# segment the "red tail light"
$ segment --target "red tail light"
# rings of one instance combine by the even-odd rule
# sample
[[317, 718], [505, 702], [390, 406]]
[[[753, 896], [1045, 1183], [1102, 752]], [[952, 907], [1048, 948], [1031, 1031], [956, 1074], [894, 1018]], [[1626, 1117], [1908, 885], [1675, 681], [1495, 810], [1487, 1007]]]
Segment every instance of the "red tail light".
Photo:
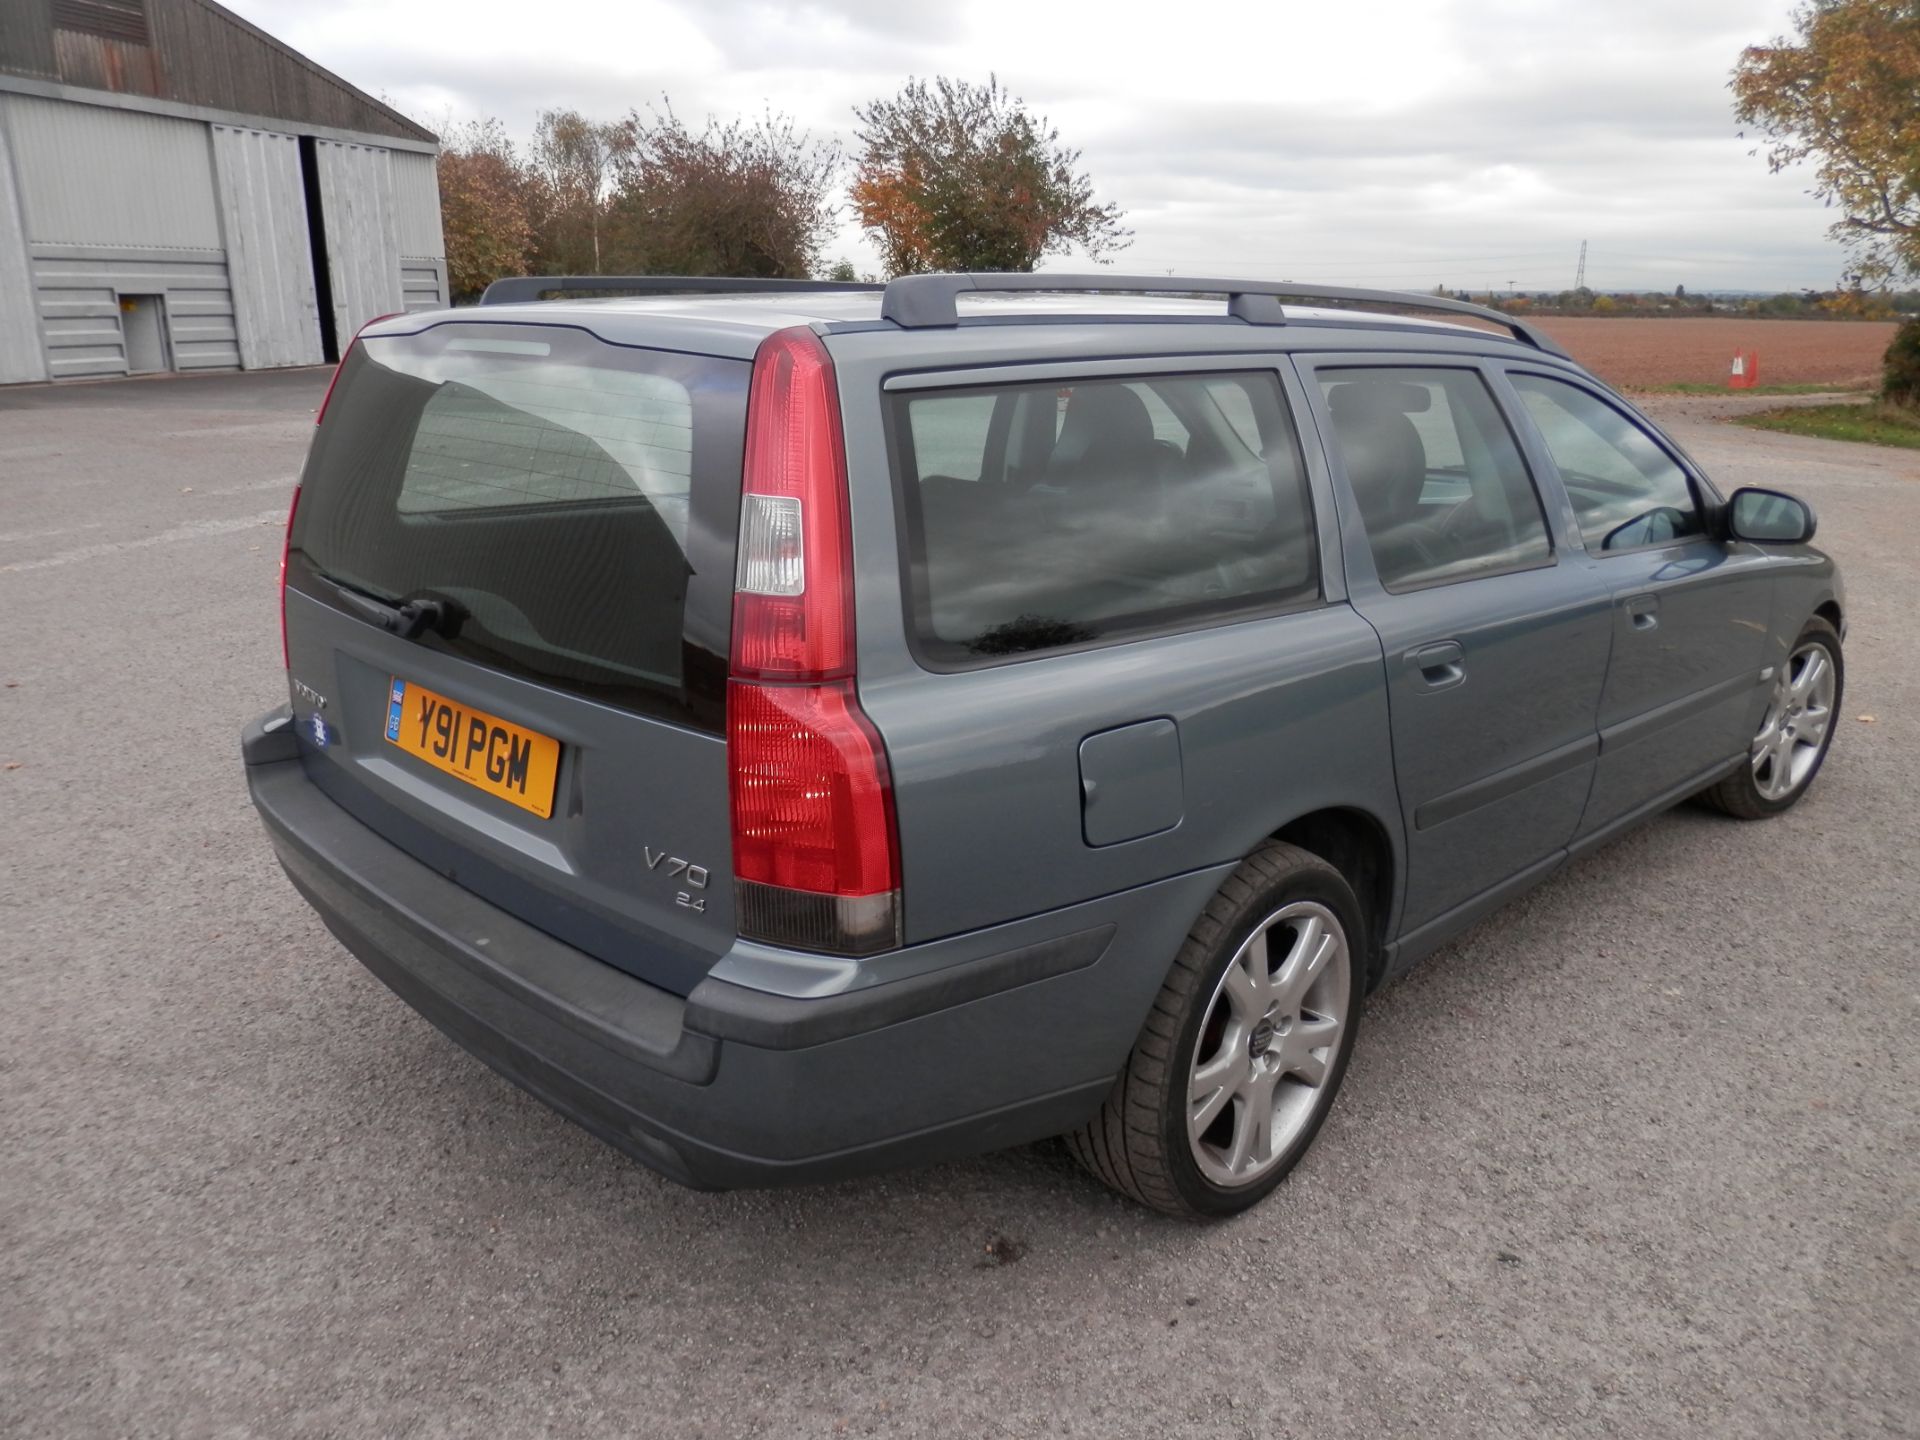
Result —
[[280, 621], [283, 655], [283, 668], [290, 669], [290, 653], [288, 641], [286, 609], [287, 574], [290, 551], [290, 541], [302, 489], [296, 483], [290, 503], [279, 568], [279, 595]]
[[769, 336], [757, 353], [749, 395], [728, 707], [728, 734], [734, 867], [741, 933], [751, 939], [847, 954], [871, 953], [899, 944], [899, 860], [892, 792], [883, 744], [855, 696], [851, 544], [845, 457], [832, 364], [814, 333], [797, 327]]

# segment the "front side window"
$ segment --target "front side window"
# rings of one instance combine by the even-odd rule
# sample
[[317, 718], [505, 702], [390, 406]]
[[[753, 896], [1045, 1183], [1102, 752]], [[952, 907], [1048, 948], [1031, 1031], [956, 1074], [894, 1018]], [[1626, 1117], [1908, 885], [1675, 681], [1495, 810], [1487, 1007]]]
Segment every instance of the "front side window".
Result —
[[1064, 648], [1249, 611], [1308, 603], [1319, 597], [1317, 544], [1298, 446], [1278, 378], [1270, 372], [1018, 384], [913, 393], [896, 400], [894, 427], [907, 521], [912, 621], [921, 652], [936, 663], [961, 664]]
[[1480, 374], [1469, 369], [1380, 368], [1329, 369], [1318, 376], [1333, 420], [1333, 441], [1357, 502], [1380, 580], [1386, 589], [1396, 592], [1551, 563], [1551, 545], [1535, 491], [1516, 443]]
[[1594, 551], [1621, 550], [1663, 543], [1703, 533], [1704, 525], [1686, 473], [1656, 441], [1619, 411], [1585, 390], [1562, 381], [1534, 374], [1512, 373], [1509, 377], [1539, 431], [1571, 497], [1586, 544]]

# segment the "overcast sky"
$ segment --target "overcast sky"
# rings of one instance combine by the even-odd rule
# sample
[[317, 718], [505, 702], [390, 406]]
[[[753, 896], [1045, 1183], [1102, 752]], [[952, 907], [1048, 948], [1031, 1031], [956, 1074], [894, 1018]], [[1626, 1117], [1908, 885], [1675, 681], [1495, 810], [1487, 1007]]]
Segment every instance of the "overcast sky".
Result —
[[[229, 6], [330, 69], [434, 127], [493, 114], [524, 140], [539, 109], [566, 105], [609, 120], [666, 95], [686, 120], [784, 110], [816, 134], [852, 143], [853, 105], [895, 91], [908, 75], [998, 76], [1082, 150], [1099, 197], [1122, 205], [1137, 236], [1117, 268], [1405, 287], [1556, 289], [1572, 286], [1580, 241], [1590, 241], [1587, 282], [1597, 288], [1787, 289], [1831, 286], [1843, 266], [1805, 173], [1774, 176], [1736, 133], [1725, 80], [1742, 46], [1786, 29], [1787, 0], [1379, 0], [1077, 5], [1040, 0], [819, 0], [791, 5], [719, 0], [224, 0]], [[850, 222], [829, 252], [876, 269], [874, 252]]]

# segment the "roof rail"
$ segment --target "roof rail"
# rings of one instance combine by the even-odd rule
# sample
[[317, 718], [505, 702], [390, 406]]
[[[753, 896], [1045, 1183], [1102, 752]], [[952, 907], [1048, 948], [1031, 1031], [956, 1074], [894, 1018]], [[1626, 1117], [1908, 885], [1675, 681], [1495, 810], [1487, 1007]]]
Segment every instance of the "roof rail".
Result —
[[540, 300], [552, 292], [598, 292], [629, 295], [838, 291], [876, 291], [884, 288], [875, 282], [842, 282], [826, 280], [744, 277], [561, 275], [498, 278], [487, 287], [479, 302], [482, 306]]
[[1378, 304], [1472, 316], [1499, 324], [1520, 341], [1547, 353], [1566, 356], [1566, 350], [1539, 329], [1502, 311], [1451, 298], [1394, 291], [1249, 280], [1206, 279], [1177, 276], [1068, 275], [997, 273], [924, 274], [899, 277], [886, 284], [881, 316], [909, 329], [955, 326], [958, 322], [957, 297], [974, 292], [1149, 293], [1167, 295], [1226, 295], [1229, 315], [1251, 324], [1288, 324], [1281, 301], [1329, 300]]

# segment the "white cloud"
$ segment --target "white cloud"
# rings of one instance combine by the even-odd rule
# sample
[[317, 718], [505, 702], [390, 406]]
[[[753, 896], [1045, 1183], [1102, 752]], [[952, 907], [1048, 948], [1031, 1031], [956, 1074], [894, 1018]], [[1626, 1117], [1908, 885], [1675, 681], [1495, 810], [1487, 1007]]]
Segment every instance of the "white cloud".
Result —
[[[1041, 0], [823, 0], [783, 5], [750, 0], [545, 0], [535, 9], [488, 0], [226, 0], [234, 9], [349, 80], [434, 125], [495, 114], [524, 137], [541, 107], [568, 106], [610, 117], [669, 97], [683, 117], [750, 115], [770, 107], [851, 145], [853, 105], [893, 91], [910, 75], [998, 76], [1079, 146], [1101, 197], [1124, 205], [1137, 238], [1117, 267], [1385, 285], [1545, 288], [1569, 286], [1580, 241], [1591, 241], [1588, 281], [1602, 287], [1791, 288], [1831, 284], [1842, 263], [1802, 177], [1771, 175], [1735, 130], [1725, 81], [1741, 47], [1786, 29], [1788, 0], [1616, 0], [1605, 7], [1557, 0], [1358, 0], [1345, 3], [1062, 4]], [[873, 251], [850, 224], [833, 250], [873, 268]]]

